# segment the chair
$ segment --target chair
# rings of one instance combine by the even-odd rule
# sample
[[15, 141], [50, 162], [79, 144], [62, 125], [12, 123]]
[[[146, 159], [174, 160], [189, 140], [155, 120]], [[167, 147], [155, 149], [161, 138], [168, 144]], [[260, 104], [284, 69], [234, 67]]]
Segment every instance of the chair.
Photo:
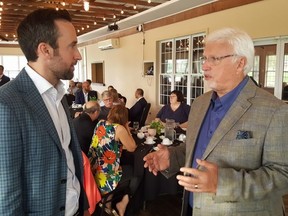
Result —
[[69, 108], [73, 103], [74, 100], [75, 102], [75, 96], [72, 94], [65, 94], [66, 99], [67, 99], [68, 104]]
[[151, 106], [151, 103], [147, 103], [147, 104], [144, 109], [141, 116], [139, 123], [139, 128], [143, 127], [144, 125], [145, 127], [145, 123]]
[[[107, 194], [103, 195], [102, 194], [102, 198], [98, 204], [98, 211], [96, 207], [97, 212], [95, 212], [95, 215], [103, 216], [108, 214], [111, 213], [106, 211], [106, 204], [111, 203], [112, 208], [116, 210], [116, 208], [115, 204], [122, 199], [123, 195], [128, 193], [130, 202], [133, 196], [138, 188], [140, 183], [140, 179], [136, 176], [134, 176], [134, 167], [130, 165], [122, 165], [123, 171], [129, 172], [128, 176], [131, 176], [124, 180], [119, 182], [118, 186], [114, 190]], [[117, 215], [117, 213], [112, 213], [112, 215]], [[112, 198], [108, 197], [113, 194]]]

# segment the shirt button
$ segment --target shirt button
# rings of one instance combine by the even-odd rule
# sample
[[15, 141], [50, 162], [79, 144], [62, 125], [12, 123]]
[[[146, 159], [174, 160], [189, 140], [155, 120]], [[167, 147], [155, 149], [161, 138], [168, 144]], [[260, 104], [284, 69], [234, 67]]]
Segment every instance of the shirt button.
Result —
[[68, 181], [66, 179], [62, 179], [61, 182], [61, 184], [64, 184]]
[[66, 210], [65, 209], [64, 205], [63, 207], [62, 205], [59, 210], [62, 211]]

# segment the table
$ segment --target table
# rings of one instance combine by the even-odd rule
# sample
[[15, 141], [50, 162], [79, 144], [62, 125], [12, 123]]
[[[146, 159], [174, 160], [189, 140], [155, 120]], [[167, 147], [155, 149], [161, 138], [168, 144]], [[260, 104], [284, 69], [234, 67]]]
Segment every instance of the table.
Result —
[[[144, 164], [143, 157], [151, 151], [153, 151], [153, 147], [162, 142], [157, 136], [156, 144], [152, 145], [147, 145], [142, 143], [146, 140], [144, 139], [139, 139], [136, 134], [132, 134], [134, 139], [137, 144], [137, 148], [134, 154], [134, 174], [142, 177], [142, 185], [141, 183], [143, 200], [144, 201], [152, 200], [163, 194], [172, 194], [174, 195], [178, 193], [183, 191], [183, 187], [178, 184], [178, 180], [176, 178], [176, 174], [168, 179], [160, 173], [156, 176], [152, 175], [154, 174], [148, 171], [150, 170], [144, 168]], [[169, 147], [173, 148], [183, 142], [175, 140], [173, 144]], [[180, 134], [177, 134], [177, 138], [178, 136]]]

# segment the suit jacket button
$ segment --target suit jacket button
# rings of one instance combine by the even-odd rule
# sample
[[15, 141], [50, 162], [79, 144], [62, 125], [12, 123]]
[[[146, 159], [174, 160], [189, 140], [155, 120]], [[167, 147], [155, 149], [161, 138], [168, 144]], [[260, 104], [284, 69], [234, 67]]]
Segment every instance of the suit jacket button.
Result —
[[62, 211], [66, 210], [65, 209], [64, 205], [63, 207], [62, 205], [59, 210]]
[[66, 179], [62, 179], [61, 182], [61, 184], [66, 184], [67, 180]]

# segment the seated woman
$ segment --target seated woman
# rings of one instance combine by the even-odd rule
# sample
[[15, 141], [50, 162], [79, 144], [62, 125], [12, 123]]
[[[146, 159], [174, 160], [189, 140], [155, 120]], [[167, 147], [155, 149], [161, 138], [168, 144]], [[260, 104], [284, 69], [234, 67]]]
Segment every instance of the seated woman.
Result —
[[164, 123], [166, 122], [166, 119], [174, 119], [176, 123], [177, 122], [178, 122], [180, 127], [183, 128], [187, 128], [188, 122], [188, 118], [190, 110], [190, 106], [184, 103], [184, 97], [182, 93], [182, 92], [175, 90], [171, 92], [170, 97], [170, 104], [163, 106], [156, 116], [156, 121], [160, 121]]
[[[90, 161], [92, 172], [95, 177], [96, 183], [102, 195], [107, 194], [115, 189], [119, 183], [131, 178], [131, 170], [125, 171], [124, 167], [120, 166], [120, 158], [122, 154], [122, 149], [126, 149], [127, 151], [132, 152], [136, 149], [136, 145], [134, 140], [131, 135], [128, 125], [128, 110], [122, 105], [115, 105], [110, 111], [107, 117], [107, 120], [103, 120], [99, 121], [95, 128], [94, 133], [88, 154], [88, 157]], [[116, 207], [118, 211], [120, 216], [124, 215], [129, 200], [128, 191], [123, 197], [121, 201], [116, 204]], [[111, 206], [105, 206], [107, 207], [111, 209]]]

